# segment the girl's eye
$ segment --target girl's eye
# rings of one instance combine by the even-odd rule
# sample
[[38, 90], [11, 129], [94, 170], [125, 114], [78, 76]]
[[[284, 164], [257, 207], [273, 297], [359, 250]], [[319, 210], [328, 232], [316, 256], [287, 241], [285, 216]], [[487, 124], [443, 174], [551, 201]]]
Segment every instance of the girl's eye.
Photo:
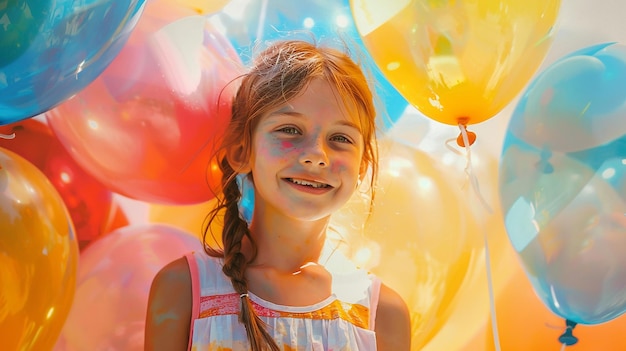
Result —
[[284, 128], [280, 128], [278, 131], [289, 134], [300, 134], [299, 130], [297, 128], [293, 127], [282, 127]]
[[336, 141], [343, 143], [352, 143], [352, 140], [343, 135], [336, 135], [332, 137], [331, 140]]

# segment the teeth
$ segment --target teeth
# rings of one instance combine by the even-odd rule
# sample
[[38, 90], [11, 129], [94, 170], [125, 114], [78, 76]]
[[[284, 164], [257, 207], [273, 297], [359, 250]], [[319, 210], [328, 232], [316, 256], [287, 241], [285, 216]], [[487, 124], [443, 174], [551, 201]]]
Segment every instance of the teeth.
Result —
[[328, 185], [323, 183], [313, 182], [308, 181], [304, 180], [290, 178], [289, 180], [294, 183], [300, 185], [310, 186], [314, 188], [323, 188], [328, 187]]

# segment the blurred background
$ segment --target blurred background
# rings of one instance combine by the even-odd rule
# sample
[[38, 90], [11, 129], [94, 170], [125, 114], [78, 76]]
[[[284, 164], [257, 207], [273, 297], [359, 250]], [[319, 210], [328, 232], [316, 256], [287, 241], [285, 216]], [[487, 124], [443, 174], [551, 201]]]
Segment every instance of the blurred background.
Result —
[[[366, 218], [370, 194], [362, 188], [332, 220], [332, 235], [346, 255], [399, 291], [411, 309], [413, 350], [626, 350], [626, 254], [626, 58], [626, 4], [620, 1], [496, 0], [436, 1], [408, 0], [203, 0], [16, 0], [0, 5], [0, 339], [5, 350], [142, 350], [145, 315], [150, 282], [161, 266], [191, 250], [200, 250], [204, 217], [214, 205], [220, 174], [211, 158], [230, 117], [230, 103], [239, 77], [256, 53], [274, 39], [302, 38], [347, 48], [369, 74], [379, 113], [380, 173], [372, 215]], [[241, 205], [248, 214], [253, 202], [248, 191]]]

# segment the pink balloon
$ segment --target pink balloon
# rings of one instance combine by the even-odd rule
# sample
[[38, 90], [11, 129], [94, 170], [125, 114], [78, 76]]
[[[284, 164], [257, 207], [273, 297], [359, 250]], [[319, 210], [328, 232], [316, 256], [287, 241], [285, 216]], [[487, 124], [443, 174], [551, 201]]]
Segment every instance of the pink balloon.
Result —
[[90, 85], [74, 97], [46, 114], [49, 124], [61, 142], [83, 168], [115, 192], [141, 201], [170, 204], [192, 204], [210, 200], [221, 176], [210, 163], [215, 144], [226, 128], [230, 117], [230, 105], [236, 86], [232, 82], [241, 72], [243, 66], [238, 55], [227, 39], [209, 24], [204, 16], [181, 16], [176, 4], [156, 1], [149, 4], [124, 48], [107, 69]]
[[151, 224], [125, 227], [114, 231], [92, 243], [82, 252], [79, 260], [76, 291], [73, 304], [54, 351], [103, 350], [143, 350], [143, 341], [148, 298], [151, 282], [158, 271], [168, 263], [190, 251], [203, 250], [202, 245], [198, 238], [176, 228], [160, 224]]

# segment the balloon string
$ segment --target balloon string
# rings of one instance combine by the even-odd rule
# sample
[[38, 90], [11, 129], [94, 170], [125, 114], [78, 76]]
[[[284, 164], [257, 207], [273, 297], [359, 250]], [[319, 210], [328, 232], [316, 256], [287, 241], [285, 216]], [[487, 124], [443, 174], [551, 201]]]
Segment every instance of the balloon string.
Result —
[[7, 139], [5, 140], [14, 139], [15, 137], [15, 133], [13, 133], [8, 135], [4, 134], [0, 134], [0, 139]]
[[482, 204], [485, 209], [491, 214], [493, 214], [493, 210], [484, 198], [480, 190], [478, 180], [473, 171], [471, 155], [471, 150], [470, 146], [469, 139], [465, 125], [459, 124], [459, 129], [461, 130], [461, 134], [465, 147], [467, 160], [466, 165], [465, 172], [469, 180], [472, 187]]
[[[485, 260], [489, 297], [492, 328], [493, 333], [495, 350], [500, 351], [501, 349], [500, 345], [495, 302], [495, 296], [493, 282], [491, 259], [487, 231], [483, 221], [482, 225], [483, 231], [483, 237], [485, 252]], [[465, 172], [468, 176], [473, 190], [480, 200], [483, 207], [489, 214], [494, 214], [492, 209], [482, 195], [480, 191], [478, 180], [473, 171], [471, 155], [470, 144], [466, 128], [463, 124], [459, 124], [459, 126], [465, 147], [466, 151], [466, 156], [467, 162]]]

